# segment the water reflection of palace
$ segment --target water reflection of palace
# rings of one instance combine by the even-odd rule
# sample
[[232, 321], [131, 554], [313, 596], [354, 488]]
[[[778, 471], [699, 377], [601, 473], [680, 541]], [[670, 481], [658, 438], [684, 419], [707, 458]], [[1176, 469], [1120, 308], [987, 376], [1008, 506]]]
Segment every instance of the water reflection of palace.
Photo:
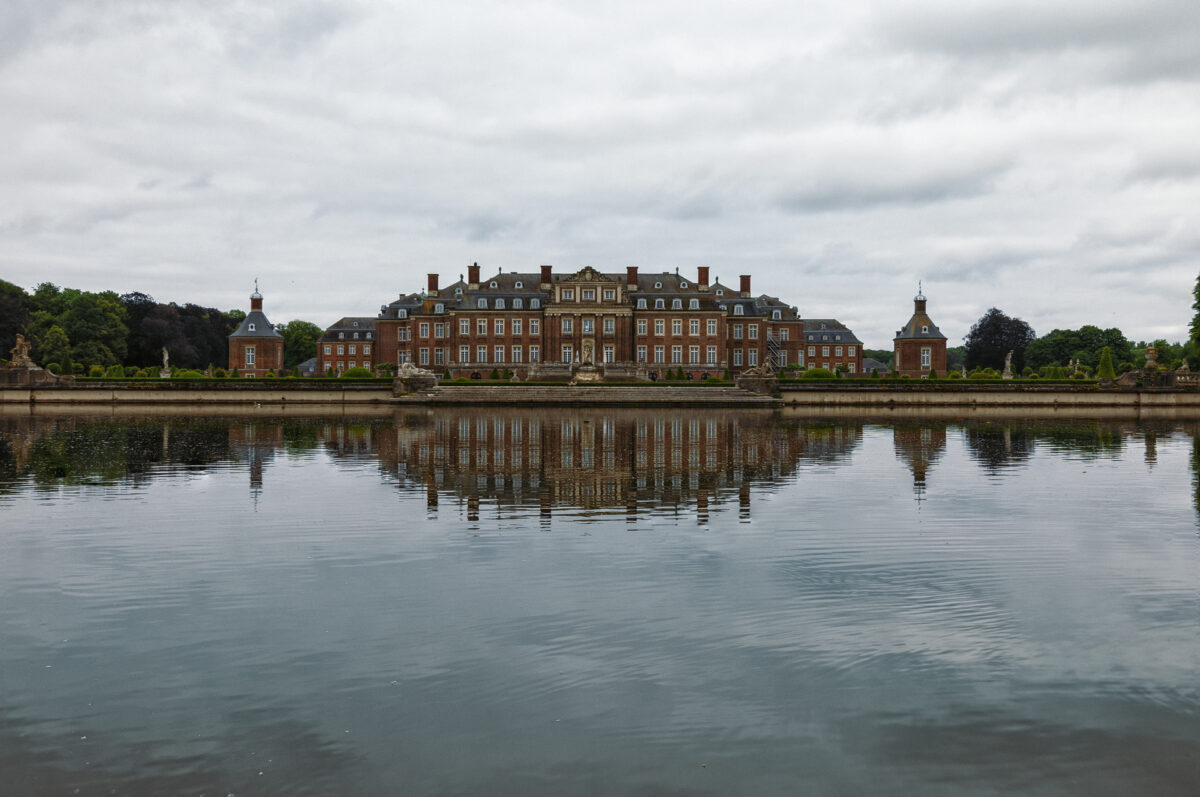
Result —
[[431, 416], [398, 416], [394, 429], [378, 434], [380, 466], [402, 482], [426, 485], [428, 505], [437, 506], [439, 492], [467, 498], [469, 507], [481, 498], [505, 505], [540, 505], [544, 513], [557, 504], [593, 509], [623, 506], [633, 512], [641, 505], [695, 505], [703, 513], [710, 504], [736, 495], [747, 509], [751, 484], [778, 481], [793, 474], [800, 463], [836, 461], [860, 443], [861, 425], [806, 426], [779, 421], [768, 413], [739, 413], [672, 411], [650, 413], [637, 410], [567, 411], [481, 410]]

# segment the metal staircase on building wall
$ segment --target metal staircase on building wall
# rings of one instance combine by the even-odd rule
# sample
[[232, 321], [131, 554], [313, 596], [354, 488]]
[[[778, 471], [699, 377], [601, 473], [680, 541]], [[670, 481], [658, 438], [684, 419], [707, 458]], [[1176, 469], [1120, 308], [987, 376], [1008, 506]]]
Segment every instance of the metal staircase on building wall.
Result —
[[768, 360], [774, 369], [779, 370], [783, 369], [782, 355], [782, 351], [779, 340], [776, 334], [770, 330], [766, 331], [766, 348]]

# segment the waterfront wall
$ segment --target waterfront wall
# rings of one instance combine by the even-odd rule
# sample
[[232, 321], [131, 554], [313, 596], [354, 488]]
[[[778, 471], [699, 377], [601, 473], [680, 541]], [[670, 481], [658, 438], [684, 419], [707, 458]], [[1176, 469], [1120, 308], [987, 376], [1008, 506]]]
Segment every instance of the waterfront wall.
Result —
[[785, 406], [870, 407], [933, 407], [974, 408], [1024, 407], [1054, 409], [1063, 407], [1086, 408], [1114, 407], [1135, 410], [1142, 408], [1192, 408], [1200, 411], [1200, 391], [1188, 389], [1102, 389], [1095, 385], [1031, 385], [1027, 383], [974, 385], [965, 383], [960, 385], [949, 384], [927, 385], [780, 385], [780, 395]]

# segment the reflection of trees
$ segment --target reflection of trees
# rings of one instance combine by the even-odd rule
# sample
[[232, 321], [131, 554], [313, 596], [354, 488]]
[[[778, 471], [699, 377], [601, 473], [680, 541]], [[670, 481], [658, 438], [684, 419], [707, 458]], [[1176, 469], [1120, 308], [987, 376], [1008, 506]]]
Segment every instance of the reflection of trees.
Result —
[[1134, 433], [1137, 429], [1136, 424], [1124, 424], [1109, 422], [1084, 422], [1070, 424], [1047, 425], [1038, 428], [1041, 437], [1055, 449], [1077, 455], [1085, 459], [1113, 458], [1123, 454], [1125, 447], [1125, 435]]
[[123, 480], [144, 481], [150, 470], [172, 464], [188, 468], [207, 465], [229, 457], [227, 427], [223, 421], [185, 419], [161, 420], [104, 420], [71, 417], [44, 419], [12, 419], [5, 423], [3, 442], [9, 464], [1, 465], [0, 475], [6, 483], [27, 475], [39, 486], [90, 483], [112, 483]]
[[1029, 428], [1023, 426], [994, 424], [986, 423], [968, 423], [964, 429], [967, 445], [973, 457], [988, 471], [993, 471], [1022, 464], [1029, 458], [1033, 450], [1035, 437]]

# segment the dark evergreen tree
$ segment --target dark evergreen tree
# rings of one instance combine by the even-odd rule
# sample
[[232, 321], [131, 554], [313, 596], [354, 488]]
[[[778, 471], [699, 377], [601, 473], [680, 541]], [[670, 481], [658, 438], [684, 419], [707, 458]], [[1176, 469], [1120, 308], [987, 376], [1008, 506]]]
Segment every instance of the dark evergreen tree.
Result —
[[991, 308], [976, 323], [964, 339], [965, 361], [967, 369], [984, 368], [1003, 369], [1007, 352], [1013, 351], [1012, 365], [1018, 372], [1023, 368], [1026, 347], [1037, 337], [1031, 327], [1021, 319], [1010, 317], [997, 308]]

